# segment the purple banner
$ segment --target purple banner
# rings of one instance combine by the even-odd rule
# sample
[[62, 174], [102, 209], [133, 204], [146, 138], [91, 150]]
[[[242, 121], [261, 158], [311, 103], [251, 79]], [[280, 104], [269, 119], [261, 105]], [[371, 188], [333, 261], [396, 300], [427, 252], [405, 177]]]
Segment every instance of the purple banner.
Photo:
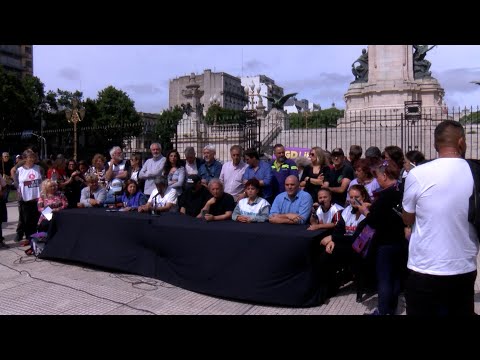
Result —
[[[290, 147], [285, 147], [285, 156], [289, 159], [295, 159], [299, 157], [306, 157], [308, 158], [310, 152], [310, 148]], [[275, 155], [273, 155], [272, 158], [275, 159]]]

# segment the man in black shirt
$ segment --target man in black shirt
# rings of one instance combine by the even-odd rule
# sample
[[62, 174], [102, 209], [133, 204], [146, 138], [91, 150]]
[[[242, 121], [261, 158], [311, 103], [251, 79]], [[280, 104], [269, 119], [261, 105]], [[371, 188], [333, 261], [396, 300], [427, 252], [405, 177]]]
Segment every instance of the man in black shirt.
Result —
[[352, 167], [345, 161], [345, 156], [342, 148], [336, 148], [331, 152], [332, 160], [334, 165], [334, 169], [330, 171], [330, 175], [328, 181], [329, 185], [328, 188], [332, 193], [332, 202], [340, 205], [345, 206], [348, 187], [350, 183], [354, 178], [354, 171]]
[[186, 190], [184, 191], [179, 199], [179, 203], [180, 213], [188, 215], [194, 217], [201, 217], [201, 210], [212, 196], [207, 188], [202, 185], [201, 181], [201, 177], [198, 175], [189, 175], [186, 181]]
[[227, 220], [231, 219], [234, 210], [236, 205], [233, 196], [229, 194], [224, 192], [224, 187], [220, 180], [215, 178], [208, 183], [208, 188], [213, 197], [206, 203], [202, 210], [205, 214], [204, 217], [206, 221], [214, 221]]

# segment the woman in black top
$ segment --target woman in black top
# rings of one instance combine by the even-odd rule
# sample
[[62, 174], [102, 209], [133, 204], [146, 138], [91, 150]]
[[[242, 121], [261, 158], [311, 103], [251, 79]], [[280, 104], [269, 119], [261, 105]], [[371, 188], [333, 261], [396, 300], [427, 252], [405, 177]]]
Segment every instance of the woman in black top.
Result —
[[376, 231], [369, 250], [369, 255], [375, 262], [378, 296], [378, 308], [372, 314], [385, 315], [394, 315], [398, 302], [398, 297], [400, 292], [402, 276], [406, 267], [407, 243], [404, 232], [404, 225], [401, 217], [396, 210], [401, 201], [403, 195], [399, 189], [398, 179], [401, 169], [391, 160], [385, 160], [374, 166], [373, 173], [382, 189], [374, 194], [376, 199], [372, 205], [364, 201], [358, 209], [366, 218], [366, 223]]
[[328, 182], [324, 179], [328, 179], [329, 175], [330, 169], [327, 164], [323, 149], [319, 147], [313, 147], [309, 153], [309, 157], [313, 165], [306, 166], [303, 172], [302, 176], [300, 180], [300, 187], [304, 188], [304, 191], [308, 192], [312, 197], [314, 203], [317, 202], [317, 196], [318, 192], [324, 184], [328, 187]]

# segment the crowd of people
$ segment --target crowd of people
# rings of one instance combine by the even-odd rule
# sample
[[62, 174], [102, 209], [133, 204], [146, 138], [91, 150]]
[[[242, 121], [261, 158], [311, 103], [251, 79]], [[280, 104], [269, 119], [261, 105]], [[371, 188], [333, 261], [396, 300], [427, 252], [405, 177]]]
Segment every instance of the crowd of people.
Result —
[[[30, 237], [35, 231], [48, 229], [48, 219], [43, 213], [47, 207], [56, 212], [68, 208], [108, 207], [123, 211], [134, 211], [150, 213], [170, 212], [210, 221], [267, 222], [274, 224], [304, 225], [299, 231], [318, 231], [318, 271], [322, 302], [335, 295], [345, 281], [370, 282], [378, 294], [378, 306], [371, 314], [395, 315], [400, 291], [406, 292], [407, 314], [473, 314], [473, 286], [476, 276], [476, 257], [479, 249], [477, 235], [467, 219], [469, 198], [473, 187], [473, 178], [464, 157], [466, 146], [464, 129], [458, 122], [444, 121], [435, 129], [435, 146], [440, 158], [429, 161], [418, 151], [403, 152], [398, 146], [388, 146], [382, 151], [374, 146], [364, 151], [359, 145], [351, 145], [348, 158], [340, 147], [329, 152], [319, 147], [312, 147], [307, 158], [286, 159], [284, 145], [274, 145], [274, 159], [269, 162], [262, 160], [256, 149], [243, 150], [238, 144], [230, 148], [231, 160], [223, 164], [217, 160], [215, 146], [209, 145], [202, 149], [203, 158], [198, 158], [193, 147], [184, 148], [184, 160], [176, 149], [169, 150], [163, 157], [161, 144], [153, 143], [150, 147], [152, 157], [142, 163], [140, 155], [134, 154], [127, 160], [119, 146], [111, 148], [109, 161], [101, 154], [95, 154], [90, 165], [85, 161], [66, 160], [60, 153], [54, 161], [39, 162], [36, 153], [28, 148], [13, 164], [8, 153], [3, 153], [0, 211], [4, 222], [6, 215], [5, 203], [12, 188], [17, 190], [19, 218], [15, 241]], [[367, 226], [374, 231], [367, 257], [361, 257], [351, 245]], [[452, 178], [457, 179], [457, 186], [452, 186]], [[444, 211], [447, 203], [451, 211]]]

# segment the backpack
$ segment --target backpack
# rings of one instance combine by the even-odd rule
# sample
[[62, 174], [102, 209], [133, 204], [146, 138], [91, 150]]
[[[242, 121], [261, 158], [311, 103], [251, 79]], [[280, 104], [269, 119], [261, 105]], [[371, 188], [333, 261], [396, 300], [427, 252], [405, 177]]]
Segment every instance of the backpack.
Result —
[[474, 187], [473, 192], [469, 199], [468, 221], [475, 227], [477, 233], [477, 237], [480, 241], [480, 162], [473, 160], [466, 160], [469, 165], [472, 172], [473, 177], [474, 181]]

